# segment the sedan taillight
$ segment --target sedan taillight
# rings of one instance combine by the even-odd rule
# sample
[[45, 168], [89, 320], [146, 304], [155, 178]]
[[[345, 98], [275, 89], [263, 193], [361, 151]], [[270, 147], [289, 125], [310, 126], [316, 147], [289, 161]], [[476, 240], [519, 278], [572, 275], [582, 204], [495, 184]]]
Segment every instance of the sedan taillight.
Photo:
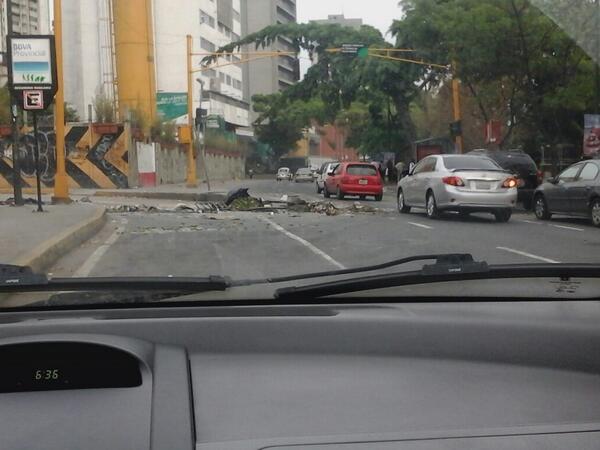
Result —
[[453, 176], [448, 176], [450, 177], [445, 177], [442, 179], [443, 183], [447, 184], [447, 185], [459, 187], [464, 187], [465, 185], [464, 181], [459, 177]]
[[510, 177], [505, 180], [502, 185], [503, 188], [516, 188], [518, 185], [519, 184], [517, 179], [514, 177]]

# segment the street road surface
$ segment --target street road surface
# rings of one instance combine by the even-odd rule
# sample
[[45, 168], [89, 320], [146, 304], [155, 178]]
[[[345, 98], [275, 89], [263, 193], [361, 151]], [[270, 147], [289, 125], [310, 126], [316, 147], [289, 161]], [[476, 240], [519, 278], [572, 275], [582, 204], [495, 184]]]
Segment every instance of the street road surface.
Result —
[[[392, 187], [383, 202], [366, 201], [361, 203], [389, 209], [373, 214], [345, 214], [330, 217], [316, 214], [287, 212], [279, 214], [237, 212], [216, 214], [164, 213], [133, 213], [111, 214], [107, 225], [98, 235], [75, 251], [59, 260], [51, 272], [56, 276], [191, 276], [222, 275], [237, 279], [259, 278], [360, 266], [413, 255], [439, 253], [471, 253], [476, 259], [498, 264], [509, 263], [597, 262], [600, 254], [600, 231], [582, 220], [559, 219], [548, 222], [538, 222], [531, 213], [517, 212], [508, 224], [497, 224], [492, 216], [482, 214], [464, 218], [449, 214], [442, 220], [431, 221], [421, 212], [401, 216], [395, 209]], [[312, 185], [254, 179], [240, 184], [250, 188], [252, 194], [272, 197], [297, 194], [309, 199], [319, 199]], [[114, 203], [118, 199], [103, 199]], [[349, 206], [356, 200], [348, 199]]]

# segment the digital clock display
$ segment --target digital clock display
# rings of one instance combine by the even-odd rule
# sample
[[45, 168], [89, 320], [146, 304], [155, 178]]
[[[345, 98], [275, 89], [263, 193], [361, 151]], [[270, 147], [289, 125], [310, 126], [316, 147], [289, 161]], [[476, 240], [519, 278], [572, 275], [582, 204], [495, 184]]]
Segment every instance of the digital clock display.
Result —
[[0, 346], [0, 393], [77, 389], [112, 388], [123, 388], [140, 386], [142, 382], [139, 361], [132, 355], [119, 349], [95, 344], [52, 342], [46, 343], [22, 344]]

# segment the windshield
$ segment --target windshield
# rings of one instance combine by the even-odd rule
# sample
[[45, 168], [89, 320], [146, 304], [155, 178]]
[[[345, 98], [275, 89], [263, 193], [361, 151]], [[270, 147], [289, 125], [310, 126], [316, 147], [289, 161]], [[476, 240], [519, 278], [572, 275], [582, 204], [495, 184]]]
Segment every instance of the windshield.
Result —
[[[5, 2], [0, 28], [0, 283], [14, 283], [15, 272], [4, 265], [27, 267], [51, 280], [105, 278], [119, 287], [100, 294], [82, 285], [57, 292], [0, 293], [0, 309], [44, 303], [53, 307], [82, 301], [109, 304], [144, 298], [167, 303], [181, 294], [180, 285], [131, 285], [144, 294], [131, 295], [119, 280], [135, 277], [148, 281], [225, 277], [234, 284], [216, 283], [219, 298], [273, 299], [275, 290], [316, 282], [353, 280], [357, 275], [330, 271], [377, 265], [368, 276], [420, 269], [428, 260], [381, 268], [380, 263], [419, 255], [466, 254], [490, 265], [600, 263], [600, 47], [600, 3], [581, 0], [378, 0], [374, 8], [361, 1], [326, 2], [315, 0], [99, 0], [95, 2], [42, 0]], [[474, 282], [465, 280], [462, 286], [468, 295], [482, 292]], [[235, 286], [235, 282], [267, 279], [262, 285]], [[328, 276], [299, 280], [295, 276], [309, 273]], [[502, 297], [505, 291], [484, 292]]]
[[443, 159], [445, 167], [449, 170], [491, 170], [496, 171], [502, 168], [492, 160], [486, 157], [470, 156], [445, 156]]

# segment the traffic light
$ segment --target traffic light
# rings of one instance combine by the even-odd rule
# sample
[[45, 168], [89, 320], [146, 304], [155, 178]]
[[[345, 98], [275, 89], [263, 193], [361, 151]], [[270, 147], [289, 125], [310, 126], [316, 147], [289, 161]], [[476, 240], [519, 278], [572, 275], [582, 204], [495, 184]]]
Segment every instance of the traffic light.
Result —
[[460, 121], [456, 121], [451, 123], [450, 124], [450, 133], [453, 138], [455, 138], [459, 136], [462, 136], [462, 122]]

